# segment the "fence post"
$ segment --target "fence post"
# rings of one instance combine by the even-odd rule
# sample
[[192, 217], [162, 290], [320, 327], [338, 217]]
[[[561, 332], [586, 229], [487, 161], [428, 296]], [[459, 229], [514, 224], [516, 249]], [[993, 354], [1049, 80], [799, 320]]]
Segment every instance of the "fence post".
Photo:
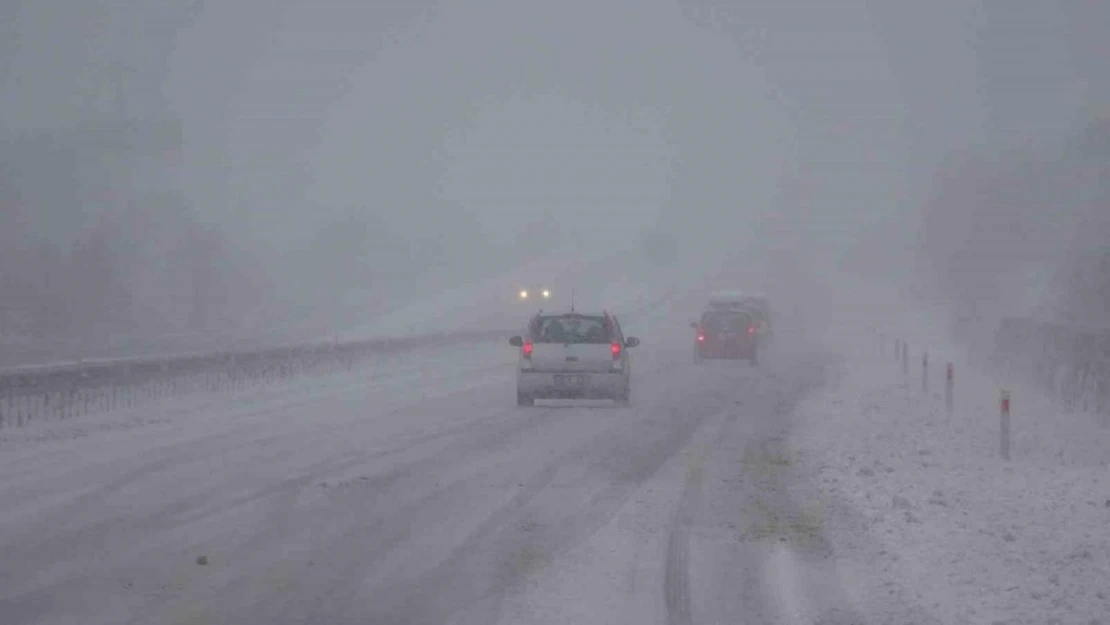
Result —
[[923, 351], [922, 364], [922, 392], [927, 395], [929, 391], [929, 366], [928, 353]]
[[909, 371], [908, 346], [905, 342], [902, 345], [902, 369], [904, 376], [908, 377]]
[[946, 377], [945, 398], [947, 413], [950, 418], [954, 414], [954, 368], [953, 363], [948, 362], [946, 368]]
[[1000, 403], [1000, 450], [1001, 456], [1005, 461], [1010, 461], [1010, 392], [1004, 388], [1001, 392]]

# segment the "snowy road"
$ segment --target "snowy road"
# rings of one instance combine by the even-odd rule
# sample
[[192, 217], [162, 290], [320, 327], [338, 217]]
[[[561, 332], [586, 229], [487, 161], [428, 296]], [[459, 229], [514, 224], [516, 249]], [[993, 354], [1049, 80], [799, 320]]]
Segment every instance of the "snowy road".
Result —
[[[630, 408], [568, 404], [518, 408], [513, 404], [512, 349], [505, 345], [421, 350], [374, 374], [343, 376], [212, 404], [167, 408], [161, 416], [82, 425], [81, 436], [66, 437], [64, 428], [41, 440], [0, 443], [0, 621], [6, 624], [337, 624], [648, 623], [813, 623], [812, 615], [850, 614], [834, 567], [819, 564], [829, 555], [819, 516], [809, 503], [809, 476], [797, 474], [784, 447], [793, 406], [824, 383], [829, 354], [794, 349], [777, 355], [757, 370], [739, 362], [693, 366], [686, 331], [648, 333], [636, 356], [634, 401]], [[682, 329], [684, 317], [665, 324]]]

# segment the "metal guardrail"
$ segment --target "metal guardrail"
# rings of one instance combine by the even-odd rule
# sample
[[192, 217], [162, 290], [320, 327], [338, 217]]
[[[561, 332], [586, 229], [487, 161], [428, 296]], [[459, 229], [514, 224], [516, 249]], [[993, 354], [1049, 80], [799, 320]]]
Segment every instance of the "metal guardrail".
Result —
[[[289, 346], [151, 357], [87, 360], [0, 369], [0, 427], [22, 427], [33, 421], [49, 419], [68, 419], [87, 414], [108, 412], [134, 407], [148, 402], [181, 395], [232, 391], [279, 383], [300, 375], [350, 371], [356, 364], [380, 356], [435, 345], [455, 345], [509, 338], [511, 330], [480, 329], [448, 332], [435, 332], [400, 338], [381, 338], [320, 343], [306, 343]], [[628, 321], [649, 312], [673, 298], [673, 289], [622, 313]]]
[[328, 335], [326, 327], [291, 322], [286, 324], [269, 327], [264, 331], [244, 335], [242, 330], [228, 329], [200, 332], [179, 332], [155, 334], [137, 334], [103, 333], [93, 337], [58, 336], [34, 339], [24, 336], [0, 337], [0, 371], [11, 367], [35, 364], [46, 365], [66, 360], [76, 361], [78, 356], [82, 361], [160, 357], [191, 351], [247, 351], [260, 349], [278, 344], [315, 341]]
[[232, 351], [147, 358], [115, 359], [0, 369], [0, 427], [21, 427], [34, 420], [54, 418], [67, 419], [86, 414], [112, 411], [167, 397], [204, 392], [220, 392], [276, 383], [303, 374], [349, 371], [358, 363], [373, 357], [434, 345], [445, 345], [484, 341], [507, 336], [503, 330], [469, 330], [449, 333], [445, 332], [400, 338], [382, 338], [333, 343], [314, 343], [245, 351]]

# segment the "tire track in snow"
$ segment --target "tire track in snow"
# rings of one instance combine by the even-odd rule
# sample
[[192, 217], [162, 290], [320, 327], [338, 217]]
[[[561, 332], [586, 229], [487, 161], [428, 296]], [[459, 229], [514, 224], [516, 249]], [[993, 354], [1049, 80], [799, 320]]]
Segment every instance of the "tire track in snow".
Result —
[[[407, 601], [399, 612], [404, 618], [387, 623], [441, 622], [456, 617], [467, 623], [497, 623], [505, 593], [522, 579], [513, 564], [518, 554], [534, 553], [549, 561], [587, 540], [608, 522], [645, 481], [649, 479], [684, 446], [702, 425], [705, 417], [696, 417], [661, 434], [654, 444], [637, 452], [636, 456], [605, 459], [590, 464], [580, 478], [559, 488], [590, 492], [594, 484], [608, 484], [587, 497], [577, 506], [562, 505], [554, 516], [548, 512], [553, 500], [566, 500], [565, 495], [545, 489], [530, 496], [528, 505], [513, 509], [510, 514], [492, 516], [488, 525], [461, 545], [448, 560], [428, 573], [418, 586], [421, 590]], [[556, 466], [557, 470], [576, 471], [579, 467], [577, 458], [606, 458], [612, 450], [621, 448], [618, 435], [600, 439], [586, 448], [561, 459]], [[461, 596], [443, 598], [440, 588], [477, 571], [494, 573]], [[513, 532], [514, 528], [532, 519], [545, 519], [540, 526], [528, 533]], [[625, 467], [614, 467], [615, 462], [627, 463]]]
[[[105, 526], [78, 528], [97, 558], [64, 556], [68, 581], [49, 583], [22, 597], [22, 616], [64, 613], [77, 598], [90, 591], [125, 602], [136, 623], [158, 622], [164, 608], [188, 609], [190, 598], [233, 609], [258, 592], [259, 573], [271, 565], [295, 566], [283, 553], [290, 540], [317, 560], [316, 567], [288, 578], [305, 584], [257, 598], [256, 608], [273, 616], [268, 621], [252, 610], [248, 622], [305, 622], [301, 614], [343, 622], [361, 608], [373, 614], [377, 605], [400, 607], [402, 623], [423, 615], [438, 623], [457, 613], [485, 623], [496, 621], [500, 596], [525, 574], [512, 567], [521, 554], [536, 553], [548, 559], [595, 534], [663, 463], [687, 446], [690, 437], [720, 410], [721, 393], [697, 393], [676, 384], [669, 393], [648, 389], [658, 400], [615, 410], [520, 409], [511, 406], [511, 394], [500, 392], [476, 414], [462, 414], [472, 394], [464, 389], [452, 390], [449, 397], [419, 398], [385, 409], [400, 411], [394, 422], [436, 416], [427, 435], [404, 428], [373, 443], [387, 449], [348, 452], [341, 447], [323, 462], [297, 464], [298, 453], [311, 453], [305, 460], [319, 460], [328, 443], [375, 431], [375, 425], [360, 432], [356, 426], [380, 420], [379, 405], [371, 416], [348, 411], [350, 402], [342, 400], [343, 415], [316, 419], [317, 425], [259, 429], [270, 417], [225, 429], [131, 459], [126, 468], [147, 464], [127, 477], [120, 488], [159, 486], [140, 475], [157, 463], [154, 477], [181, 477], [204, 461], [249, 465], [258, 461], [285, 481], [244, 485], [248, 493], [207, 479], [190, 493], [170, 492], [169, 502], [145, 502], [144, 519], [126, 523], [126, 511], [116, 510], [131, 532], [142, 536], [151, 553]], [[197, 572], [197, 585], [170, 592], [156, 588], [166, 575], [166, 559], [175, 560], [194, 546], [217, 549], [212, 566]], [[429, 530], [449, 530], [457, 520], [465, 534], [444, 543], [442, 561], [417, 562], [409, 577], [387, 581], [401, 559], [420, 550]], [[368, 480], [323, 499], [315, 482], [366, 466]], [[497, 459], [534, 438], [546, 453], [544, 422], [564, 433], [551, 443], [563, 453], [533, 457], [515, 450], [509, 463]], [[154, 592], [124, 597], [111, 577], [117, 571]], [[639, 374], [683, 368], [663, 353], [640, 366]], [[475, 569], [484, 580], [443, 597], [445, 586], [474, 576]], [[490, 487], [510, 481], [513, 492], [490, 496]], [[214, 499], [179, 501], [199, 488]], [[108, 577], [77, 579], [91, 570], [111, 572]], [[232, 615], [216, 612], [211, 622], [233, 622]], [[240, 527], [220, 526], [241, 513]], [[485, 397], [501, 380], [478, 391]], [[288, 404], [256, 411], [288, 410]], [[26, 554], [42, 558], [50, 548]], [[105, 546], [93, 544], [103, 536], [110, 539]], [[260, 518], [252, 528], [242, 522]], [[262, 443], [276, 445], [259, 452]], [[85, 612], [92, 621], [96, 608]], [[532, 524], [524, 534], [519, 525]]]
[[[407, 544], [421, 527], [413, 520], [425, 517], [433, 523], [435, 510], [465, 508], [468, 502], [466, 486], [482, 476], [465, 475], [453, 478], [451, 468], [465, 465], [476, 457], [489, 453], [492, 447], [506, 445], [523, 432], [545, 423], [555, 423], [560, 415], [570, 415], [569, 411], [529, 409], [527, 418], [516, 421], [492, 421], [523, 412], [515, 406], [482, 419], [460, 428], [452, 428], [450, 434], [459, 440], [450, 440], [445, 448], [424, 450], [419, 458], [398, 462], [386, 471], [361, 482], [358, 498], [340, 497], [327, 507], [339, 506], [327, 515], [352, 521], [312, 550], [312, 559], [333, 572], [326, 574], [328, 582], [320, 585], [318, 578], [302, 580], [320, 589], [308, 603], [299, 595], [275, 610], [271, 604], [259, 609], [272, 615], [270, 622], [325, 622], [335, 615], [328, 610], [334, 605], [352, 605], [364, 580], [377, 562], [399, 546]], [[289, 528], [308, 526], [324, 512], [319, 507], [297, 511], [290, 506], [282, 514], [283, 522], [258, 533], [235, 551], [237, 561], [244, 562], [254, 559], [271, 560], [278, 550], [264, 548], [287, 541]], [[508, 503], [495, 509], [486, 516], [496, 518], [535, 495], [554, 476], [542, 473], [522, 481], [522, 490]], [[422, 482], [434, 478], [436, 485], [424, 492]], [[240, 587], [249, 580], [240, 578], [231, 588]], [[387, 455], [398, 455], [402, 450], [393, 450]], [[407, 497], [411, 499], [398, 506], [397, 502]], [[351, 545], [361, 545], [352, 553]]]
[[[664, 595], [668, 625], [693, 625], [694, 621], [689, 576], [689, 525], [701, 507], [705, 474], [705, 462], [720, 443], [727, 439], [738, 418], [736, 410], [728, 410], [718, 431], [703, 450], [692, 451], [679, 503], [669, 528], [664, 566]], [[742, 380], [749, 391], [758, 384], [759, 378], [746, 377]]]
[[[119, 517], [119, 509], [112, 509], [104, 519], [68, 527], [56, 527], [50, 534], [44, 534], [40, 523], [23, 537], [7, 542], [3, 560], [11, 562], [32, 560], [32, 555], [41, 556], [43, 550], [66, 554], [66, 558], [50, 558], [60, 568], [55, 572], [36, 570], [42, 577], [37, 580], [21, 576], [6, 585], [3, 594], [11, 600], [9, 607], [31, 609], [37, 597], [50, 597], [80, 587], [80, 575], [72, 567], [74, 561], [99, 560], [112, 552], [108, 561], [122, 562], [134, 557], [134, 548], [117, 546], [131, 534], [152, 536], [157, 532], [171, 532], [189, 524], [201, 522], [208, 516], [251, 507], [277, 497], [267, 518], [280, 519], [288, 516], [300, 493], [317, 482], [321, 476], [349, 470], [377, 460], [407, 453], [440, 440], [450, 439], [448, 456], [432, 451], [424, 452], [420, 459], [393, 465], [390, 474], [379, 477], [376, 483], [384, 489], [430, 460], [447, 467], [454, 458], [477, 452], [497, 438], [512, 437], [559, 411], [530, 410], [527, 419], [515, 420], [521, 409], [512, 407], [398, 441], [399, 445], [372, 452], [356, 449], [296, 469], [298, 477], [281, 480], [227, 502], [213, 501], [208, 490], [172, 500], [143, 517]], [[112, 490], [123, 489], [142, 480], [181, 471], [185, 465], [201, 466], [209, 463], [212, 458], [229, 457], [229, 451], [247, 449], [256, 445], [238, 442], [228, 446], [215, 445], [203, 456], [180, 454], [145, 464], [120, 476], [109, 485]], [[62, 521], [89, 517], [85, 508], [106, 496], [103, 490], [88, 495], [49, 516]], [[255, 545], [273, 535], [273, 531], [262, 531], [251, 542]], [[220, 536], [208, 535], [206, 543], [219, 542]], [[303, 406], [316, 403], [319, 399], [296, 403]], [[312, 439], [302, 439], [301, 443], [312, 448]], [[331, 424], [324, 422], [322, 431], [331, 430]], [[208, 438], [218, 442], [219, 434]]]
[[[666, 610], [666, 624], [671, 625], [693, 625], [697, 622], [689, 574], [690, 526], [703, 507], [706, 467], [711, 455], [732, 439], [742, 408], [734, 406], [723, 414], [722, 421], [715, 435], [700, 450], [692, 451], [677, 509], [669, 526], [664, 564], [663, 588]], [[766, 438], [769, 434], [787, 426], [785, 419], [801, 396], [807, 391], [823, 382], [820, 377], [814, 378], [811, 369], [806, 367], [803, 374], [788, 376], [792, 383], [786, 389], [782, 385], [783, 372], [776, 369], [760, 370], [756, 376], [742, 378], [743, 386], [730, 388], [727, 399], [736, 404], [744, 404], [747, 397], [759, 397], [759, 411], [768, 410], [771, 412], [753, 421], [754, 430], [744, 437], [755, 436], [745, 446], [757, 445], [761, 450], [775, 440]], [[768, 433], [763, 426], [769, 416], [773, 425]], [[761, 563], [748, 563], [754, 569], [761, 567]], [[799, 369], [796, 364], [789, 369], [792, 373]]]
[[[349, 451], [338, 458], [332, 457], [296, 470], [305, 477], [282, 480], [260, 490], [237, 498], [227, 504], [233, 507], [243, 506], [287, 490], [310, 485], [320, 473], [342, 471], [379, 459], [408, 452], [422, 445], [470, 431], [473, 435], [475, 427], [500, 427], [499, 421], [512, 414], [514, 410], [504, 410], [473, 420], [409, 438], [396, 447], [370, 452], [359, 450]], [[211, 453], [204, 455], [181, 453], [140, 465], [64, 506], [49, 513], [45, 518], [72, 522], [83, 514], [87, 517], [87, 507], [105, 499], [105, 493], [113, 493], [173, 469], [180, 470], [186, 466], [208, 464], [213, 457], [238, 457], [242, 451], [288, 437], [287, 432], [229, 446], [214, 445]], [[209, 500], [211, 495], [205, 492], [178, 499], [161, 510], [158, 515], [147, 518], [142, 526], [145, 530], [157, 529], [163, 521], [169, 521]], [[80, 543], [87, 534], [103, 535], [123, 531], [117, 518], [108, 518], [98, 523], [83, 525], [75, 539]], [[44, 541], [41, 522], [22, 536], [13, 537], [10, 544], [29, 549]], [[207, 447], [202, 441], [216, 444], [225, 433], [211, 435], [193, 444], [203, 448]], [[296, 403], [300, 407], [311, 405], [321, 400], [317, 399]], [[330, 425], [323, 432], [326, 437], [333, 435], [334, 431]], [[305, 447], [312, 447], [312, 439], [301, 439]], [[176, 522], [188, 522], [193, 519], [187, 517]], [[49, 542], [56, 543], [57, 538], [49, 538]], [[65, 526], [56, 529], [67, 531]], [[127, 527], [135, 527], [128, 522]]]
[[[670, 529], [665, 563], [664, 592], [668, 625], [692, 625], [693, 621], [692, 616], [688, 569], [688, 531], [684, 521], [677, 518]], [[688, 504], [684, 501], [683, 506]]]
[[[629, 410], [601, 411], [564, 411], [569, 415], [613, 414], [617, 419], [594, 422], [603, 426], [601, 431], [582, 433], [564, 451], [529, 468], [515, 469], [524, 476], [556, 472], [558, 483], [530, 480], [514, 505], [494, 510], [469, 534], [452, 547], [445, 559], [425, 569], [416, 577], [386, 582], [372, 589], [362, 618], [374, 623], [497, 623], [505, 594], [528, 576], [518, 566], [521, 557], [546, 563], [590, 538], [616, 514], [632, 495], [670, 459], [680, 452], [710, 417], [721, 412], [720, 399], [713, 395], [691, 393], [689, 404], [676, 409], [669, 403], [645, 415]], [[391, 543], [387, 552], [355, 559], [342, 575], [345, 580], [361, 580], [382, 575], [390, 558], [413, 547], [403, 543]], [[465, 486], [472, 492], [491, 476], [502, 472], [495, 468], [473, 477]], [[321, 612], [312, 613], [313, 620], [343, 620], [344, 615], [327, 612], [327, 604], [321, 604]], [[434, 517], [436, 507], [441, 515], [452, 518], [466, 513], [449, 514], [430, 500], [421, 514]], [[385, 527], [400, 522], [405, 516], [391, 514]], [[351, 544], [350, 538], [336, 541], [339, 547]], [[337, 599], [358, 594], [352, 588]], [[527, 455], [515, 462], [529, 463]], [[495, 454], [495, 446], [485, 450]]]
[[[124, 470], [109, 481], [95, 484], [78, 492], [84, 491], [69, 502], [56, 506], [46, 514], [46, 518], [64, 522], [77, 517], [79, 513], [100, 502], [106, 493], [113, 493], [124, 489], [139, 481], [174, 468], [206, 462], [212, 456], [237, 457], [258, 447], [263, 447], [286, 440], [292, 431], [308, 427], [301, 421], [282, 428], [268, 428], [266, 436], [258, 436], [258, 423], [249, 423], [249, 419], [271, 414], [276, 411], [287, 412], [305, 411], [310, 407], [333, 401], [335, 396], [367, 388], [365, 382], [313, 392], [306, 397], [270, 399], [233, 410], [234, 424], [204, 435], [156, 447], [137, 450], [138, 458], [145, 456], [153, 459]], [[357, 428], [365, 425], [365, 421], [359, 413], [340, 422], [327, 422], [314, 429], [313, 435], [327, 437], [334, 435], [336, 428]], [[35, 506], [34, 493], [56, 497], [55, 489], [45, 490], [37, 486], [27, 493], [31, 498], [21, 498], [19, 489], [5, 493], [5, 500], [12, 506]], [[503, 411], [475, 421], [469, 421], [448, 431], [438, 430], [414, 439], [411, 446], [461, 430], [470, 428], [479, 423], [505, 416]], [[425, 398], [413, 396], [378, 414], [379, 418], [392, 415], [414, 404], [424, 403]], [[373, 456], [404, 451], [406, 446], [375, 453]], [[312, 439], [308, 437], [301, 439], [304, 446], [311, 447]], [[212, 449], [213, 453], [198, 455], [197, 449]], [[492, 366], [477, 368], [478, 373], [486, 373]], [[31, 535], [40, 535], [42, 530], [36, 526]], [[240, 439], [235, 443], [229, 444], [230, 439]], [[126, 458], [125, 462], [131, 463], [134, 458]], [[317, 472], [321, 467], [313, 465]]]

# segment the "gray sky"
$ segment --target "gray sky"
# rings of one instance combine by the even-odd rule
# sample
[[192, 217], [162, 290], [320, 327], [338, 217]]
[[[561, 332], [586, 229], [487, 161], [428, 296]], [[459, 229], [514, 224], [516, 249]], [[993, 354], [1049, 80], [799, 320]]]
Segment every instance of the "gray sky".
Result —
[[180, 3], [24, 0], [5, 7], [0, 123], [9, 128], [59, 126], [119, 109], [138, 116], [176, 115], [184, 124], [185, 154], [178, 180], [202, 217], [279, 274], [295, 263], [299, 281], [311, 275], [312, 249], [340, 214], [363, 210], [396, 240], [449, 247], [458, 265], [488, 266], [502, 247], [522, 237], [549, 237], [594, 251], [629, 243], [650, 227], [666, 227], [697, 248], [746, 243], [835, 254], [877, 229], [908, 243], [916, 231], [915, 215], [939, 162], [966, 146], [1019, 144], [1027, 140], [1058, 140], [1107, 107], [1107, 79], [1100, 67], [1109, 10], [1096, 3], [944, 0], [928, 3], [851, 0], [823, 3], [792, 1], [723, 3], [706, 0], [567, 0], [559, 3], [498, 0], [384, 2], [255, 0]]

